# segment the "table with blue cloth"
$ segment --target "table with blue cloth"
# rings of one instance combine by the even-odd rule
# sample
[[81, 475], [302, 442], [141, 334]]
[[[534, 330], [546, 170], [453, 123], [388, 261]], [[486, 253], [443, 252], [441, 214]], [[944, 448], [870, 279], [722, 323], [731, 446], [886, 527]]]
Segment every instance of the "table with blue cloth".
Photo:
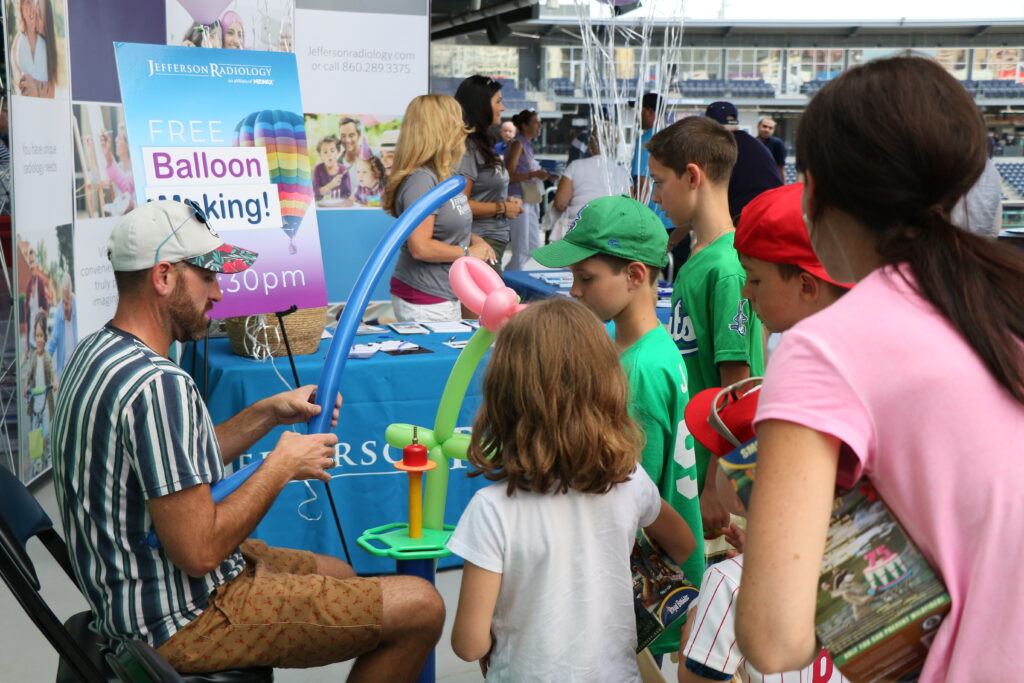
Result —
[[[542, 270], [540, 271], [503, 271], [502, 276], [504, 283], [516, 292], [524, 303], [557, 296], [570, 297], [570, 291], [571, 285], [559, 286], [545, 281], [542, 277], [547, 276], [553, 280], [570, 271], [566, 270]], [[671, 297], [672, 286], [669, 282], [659, 281], [659, 305], [656, 310], [659, 320], [664, 324], [668, 323], [670, 315], [670, 309], [667, 304]]]
[[[432, 428], [442, 390], [460, 351], [444, 345], [452, 336], [463, 341], [471, 334], [398, 335], [389, 334], [355, 337], [357, 343], [405, 339], [433, 352], [393, 356], [380, 352], [367, 359], [349, 358], [339, 385], [344, 400], [335, 434], [339, 436], [338, 466], [331, 471], [331, 486], [354, 569], [361, 574], [395, 572], [395, 560], [373, 557], [357, 546], [356, 539], [366, 529], [389, 523], [408, 521], [408, 476], [392, 466], [403, 457], [401, 452], [386, 445], [383, 432], [390, 423], [403, 422]], [[197, 344], [195, 363], [191, 346], [183, 355], [182, 366], [193, 373], [215, 423], [220, 423], [258, 400], [290, 388], [293, 378], [287, 357], [258, 361], [233, 354], [227, 339], [212, 339], [209, 343], [209, 366], [204, 368], [205, 355], [202, 344]], [[277, 546], [304, 549], [345, 559], [322, 481], [292, 482], [284, 488], [252, 536]], [[452, 460], [444, 522], [455, 524], [475, 491], [488, 483], [485, 479], [465, 477], [470, 470], [466, 461]], [[317, 384], [331, 340], [322, 340], [316, 353], [294, 357], [301, 384]], [[468, 431], [480, 403], [481, 364], [471, 384], [457, 421], [458, 431]], [[267, 435], [238, 460], [242, 465], [271, 451], [285, 428], [281, 426]], [[452, 555], [441, 560], [439, 567], [461, 566], [461, 558]]]

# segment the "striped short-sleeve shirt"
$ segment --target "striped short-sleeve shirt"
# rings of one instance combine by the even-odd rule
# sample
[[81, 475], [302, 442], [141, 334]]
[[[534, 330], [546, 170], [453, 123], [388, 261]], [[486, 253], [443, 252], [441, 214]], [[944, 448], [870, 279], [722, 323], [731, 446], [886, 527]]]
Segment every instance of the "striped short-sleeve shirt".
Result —
[[240, 573], [245, 563], [237, 549], [211, 573], [199, 578], [190, 577], [171, 562], [162, 548], [153, 548], [145, 541], [152, 527], [146, 500], [223, 478], [224, 466], [212, 421], [191, 377], [168, 359], [149, 349], [140, 339], [109, 325], [80, 341], [65, 367], [53, 419], [52, 451], [57, 498], [76, 574], [96, 617], [98, 632], [114, 640], [140, 638], [157, 647], [203, 611], [214, 588]]

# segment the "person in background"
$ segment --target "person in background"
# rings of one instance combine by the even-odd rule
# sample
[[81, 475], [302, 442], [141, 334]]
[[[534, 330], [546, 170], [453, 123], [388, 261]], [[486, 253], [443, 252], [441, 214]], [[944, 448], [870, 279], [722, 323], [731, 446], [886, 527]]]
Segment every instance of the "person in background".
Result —
[[1002, 203], [1003, 196], [1000, 175], [993, 161], [989, 158], [981, 175], [969, 191], [957, 204], [951, 213], [951, 220], [956, 225], [983, 237], [996, 238], [1003, 226]]
[[558, 297], [535, 303], [515, 315], [498, 334], [483, 380], [483, 401], [473, 427], [468, 454], [474, 473], [494, 483], [474, 493], [447, 545], [465, 561], [451, 641], [455, 654], [466, 661], [479, 661], [487, 681], [585, 681], [589, 683], [640, 683], [635, 651], [637, 635], [629, 557], [639, 526], [675, 561], [682, 564], [694, 550], [695, 540], [679, 514], [659, 496], [658, 490], [638, 461], [643, 437], [628, 410], [629, 387], [615, 347], [598, 318], [581, 303]]
[[1024, 471], [1019, 445], [1024, 420], [1024, 255], [954, 226], [949, 213], [982, 174], [987, 155], [984, 127], [973, 98], [945, 68], [927, 57], [898, 57], [871, 61], [848, 70], [826, 84], [807, 104], [796, 139], [797, 165], [807, 178], [802, 204], [813, 249], [830, 276], [840, 282], [857, 282], [848, 295], [785, 332], [768, 365], [754, 422], [759, 444], [757, 479], [748, 516], [744, 574], [737, 601], [737, 644], [752, 664], [765, 673], [802, 668], [818, 654], [814, 625], [824, 547], [836, 487], [850, 488], [865, 476], [945, 583], [951, 608], [935, 632], [919, 681], [1000, 681], [1018, 656], [1024, 624], [1024, 593], [1013, 558], [1024, 556], [1024, 501], [1019, 493]]
[[780, 177], [784, 184], [786, 179], [785, 168], [786, 156], [787, 152], [785, 144], [782, 140], [774, 135], [777, 125], [775, 121], [769, 117], [762, 117], [758, 122], [757, 128], [758, 134], [758, 140], [762, 142], [768, 149], [777, 165]]
[[510, 197], [518, 197], [522, 203], [522, 212], [510, 223], [510, 244], [512, 248], [512, 254], [507, 270], [521, 270], [525, 268], [532, 251], [541, 245], [539, 208], [543, 195], [543, 182], [551, 177], [546, 170], [541, 169], [534, 157], [532, 140], [540, 134], [541, 123], [537, 111], [524, 110], [513, 116], [512, 120], [517, 132], [515, 139], [508, 146], [504, 161], [509, 178], [508, 193]]
[[495, 146], [495, 152], [504, 159], [509, 146], [516, 137], [517, 134], [516, 127], [513, 121], [504, 121], [499, 128], [499, 140]]
[[[562, 213], [552, 227], [549, 240], [553, 242], [562, 238], [571, 222], [588, 202], [603, 196], [630, 195], [632, 191], [632, 182], [628, 171], [620, 164], [612, 162], [604, 152], [601, 137], [594, 127], [595, 133], [589, 137], [589, 156], [571, 162], [566, 168], [559, 180], [553, 203], [554, 210]], [[610, 124], [606, 124], [606, 138], [614, 143], [618, 131]]]
[[515, 219], [522, 211], [522, 201], [515, 197], [508, 197], [508, 173], [501, 159], [494, 151], [495, 140], [490, 128], [499, 124], [501, 114], [505, 109], [501, 93], [501, 84], [496, 80], [480, 75], [474, 75], [465, 79], [456, 91], [455, 98], [462, 107], [465, 126], [471, 131], [466, 140], [466, 151], [458, 172], [467, 179], [466, 192], [473, 217], [473, 233], [483, 238], [491, 247], [495, 255], [492, 266], [500, 274], [502, 267], [502, 259], [510, 239], [510, 220]]
[[728, 187], [729, 212], [735, 225], [747, 203], [762, 192], [782, 185], [783, 181], [778, 168], [771, 154], [765, 146], [747, 133], [739, 129], [738, 111], [732, 103], [724, 101], [710, 103], [704, 115], [718, 122], [733, 134], [736, 144], [737, 156]]
[[645, 202], [659, 216], [670, 235], [667, 248], [673, 255], [673, 267], [677, 273], [689, 256], [691, 243], [690, 227], [684, 225], [677, 230], [663, 208], [653, 198], [653, 188], [649, 166], [647, 145], [657, 131], [658, 118], [656, 113], [661, 105], [661, 98], [655, 93], [646, 93], [641, 100], [640, 122], [642, 133], [637, 141], [632, 163], [632, 174], [634, 186], [633, 197]]
[[219, 21], [222, 32], [223, 47], [226, 49], [245, 49], [245, 31], [241, 16], [236, 12], [232, 10], [227, 10], [220, 16]]
[[[496, 258], [493, 250], [483, 238], [471, 232], [473, 220], [466, 195], [461, 193], [445, 203], [413, 230], [401, 249], [390, 283], [390, 290], [395, 316], [398, 321], [451, 321], [462, 319], [460, 304], [451, 287], [448, 274], [452, 262], [463, 256], [472, 256], [488, 262]], [[402, 132], [395, 150], [395, 159], [382, 202], [384, 211], [397, 217], [425, 193], [456, 172], [464, 154], [467, 131], [459, 104], [447, 95], [431, 94], [414, 98], [404, 114]]]

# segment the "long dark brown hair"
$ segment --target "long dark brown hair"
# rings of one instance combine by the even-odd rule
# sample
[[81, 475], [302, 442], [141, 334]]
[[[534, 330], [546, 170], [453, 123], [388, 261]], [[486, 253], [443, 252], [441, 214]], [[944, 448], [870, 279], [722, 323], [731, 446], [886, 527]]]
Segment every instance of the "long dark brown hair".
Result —
[[810, 102], [800, 122], [796, 146], [798, 169], [809, 171], [815, 183], [812, 222], [835, 209], [859, 222], [875, 239], [875, 249], [884, 264], [908, 263], [916, 290], [948, 320], [975, 351], [996, 380], [1024, 404], [1024, 370], [1020, 343], [1024, 336], [1024, 256], [953, 225], [949, 212], [980, 177], [987, 159], [986, 131], [976, 106], [966, 89], [937, 63], [924, 57], [906, 56], [875, 61], [851, 69], [821, 89]]
[[499, 334], [483, 380], [483, 402], [475, 421], [467, 457], [477, 471], [490, 481], [506, 481], [509, 496], [517, 490], [554, 494], [575, 490], [586, 493], [604, 493], [627, 479], [637, 465], [642, 445], [642, 435], [628, 412], [628, 384], [611, 339], [595, 315], [581, 303], [559, 298], [537, 302], [515, 316]]
[[459, 86], [454, 96], [462, 108], [465, 125], [470, 131], [467, 144], [481, 153], [485, 166], [501, 166], [501, 160], [493, 148], [496, 142], [495, 137], [491, 131], [493, 120], [492, 97], [503, 88], [495, 79], [477, 74], [467, 77]]

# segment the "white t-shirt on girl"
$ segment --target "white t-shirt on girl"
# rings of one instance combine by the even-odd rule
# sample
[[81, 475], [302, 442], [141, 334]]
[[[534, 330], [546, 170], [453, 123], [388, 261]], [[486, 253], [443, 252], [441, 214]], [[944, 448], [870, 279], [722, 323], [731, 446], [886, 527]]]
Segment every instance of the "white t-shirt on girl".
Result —
[[494, 641], [487, 681], [549, 681], [591, 683], [624, 683], [641, 680], [635, 659], [636, 629], [629, 557], [637, 529], [652, 524], [660, 511], [661, 499], [653, 482], [642, 468], [635, 469], [629, 481], [615, 486], [607, 494], [584, 494], [574, 491], [556, 496], [519, 491], [508, 497], [504, 481], [475, 492], [447, 546], [455, 553], [485, 570], [503, 574], [492, 624]]

